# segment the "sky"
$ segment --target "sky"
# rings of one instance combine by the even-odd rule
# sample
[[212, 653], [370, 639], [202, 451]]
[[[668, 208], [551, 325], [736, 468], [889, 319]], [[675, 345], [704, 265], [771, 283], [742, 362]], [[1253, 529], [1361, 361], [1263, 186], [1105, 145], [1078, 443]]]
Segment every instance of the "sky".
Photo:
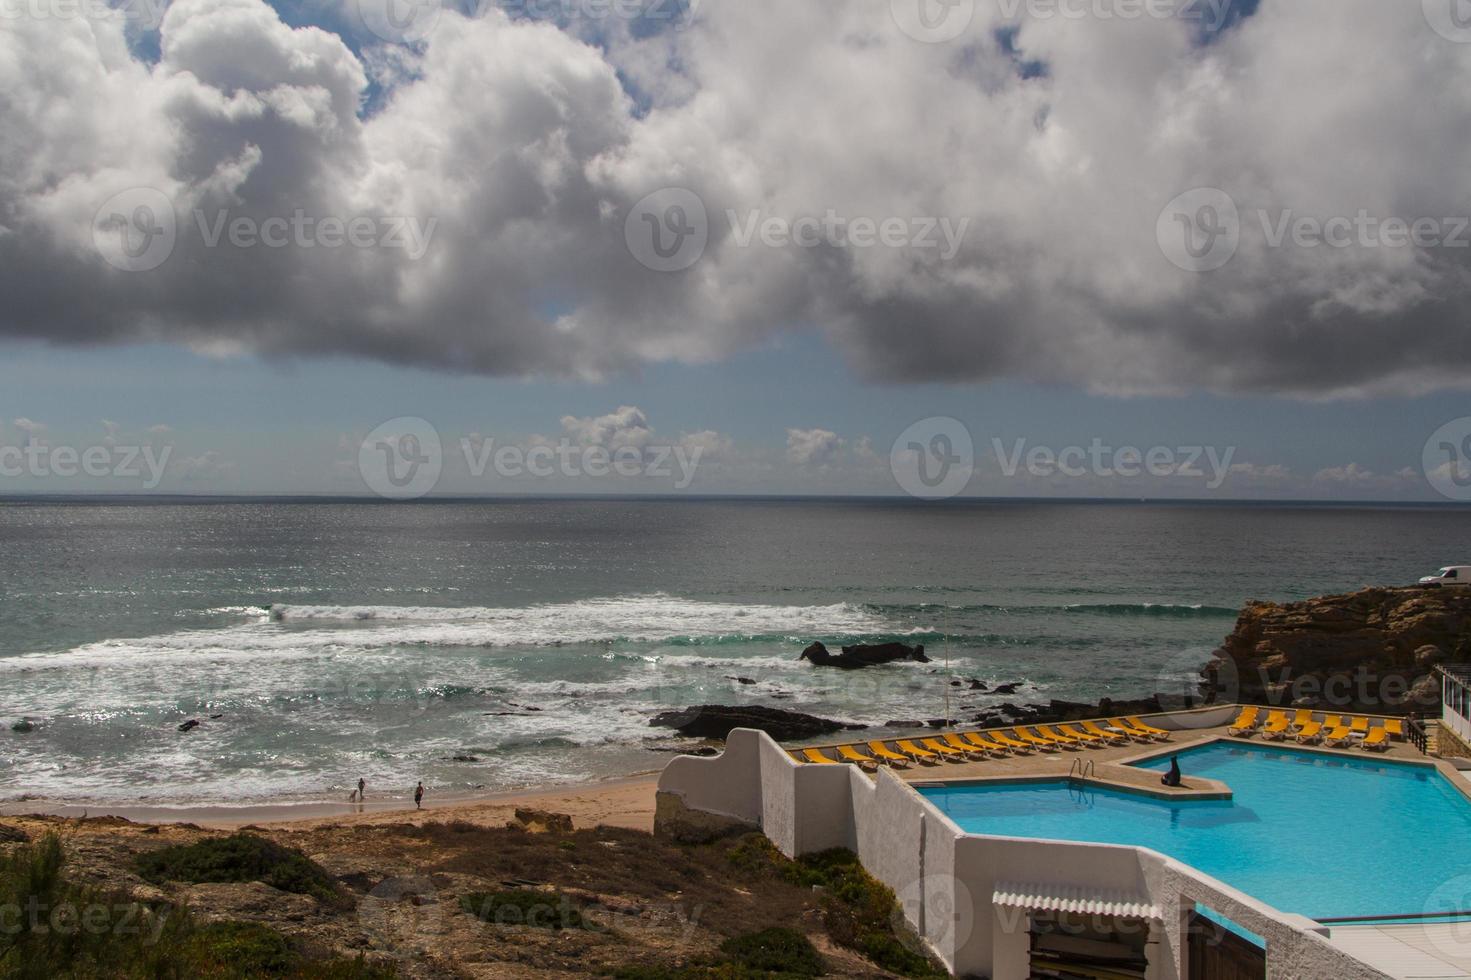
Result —
[[733, 493], [1471, 501], [1471, 406], [1467, 393], [1471, 177], [1459, 163], [1471, 128], [1471, 31], [1452, 0], [803, 0], [482, 0], [325, 0], [272, 6], [261, 0], [0, 0], [0, 493], [442, 494]]

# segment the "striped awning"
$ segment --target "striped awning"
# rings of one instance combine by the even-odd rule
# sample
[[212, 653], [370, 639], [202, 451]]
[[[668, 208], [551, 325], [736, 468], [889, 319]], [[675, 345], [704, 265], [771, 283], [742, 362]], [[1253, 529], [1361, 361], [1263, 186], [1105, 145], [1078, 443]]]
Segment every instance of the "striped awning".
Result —
[[1160, 909], [1145, 897], [1131, 892], [1068, 886], [1005, 882], [999, 882], [991, 900], [998, 905], [1044, 911], [1059, 911], [1145, 919], [1162, 920]]

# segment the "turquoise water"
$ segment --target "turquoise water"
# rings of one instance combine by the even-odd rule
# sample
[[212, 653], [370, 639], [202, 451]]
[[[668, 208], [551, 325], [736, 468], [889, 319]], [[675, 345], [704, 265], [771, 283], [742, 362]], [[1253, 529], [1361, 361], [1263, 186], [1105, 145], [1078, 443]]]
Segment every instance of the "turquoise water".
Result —
[[[1178, 859], [1284, 911], [1325, 918], [1465, 911], [1471, 902], [1471, 805], [1443, 776], [1427, 767], [1258, 746], [1217, 743], [1178, 753], [1185, 778], [1206, 777], [1227, 783], [1235, 793], [1232, 800], [1171, 803], [1118, 791], [1071, 788], [1066, 784], [936, 787], [920, 791], [968, 833], [1144, 846]], [[1168, 768], [1168, 757], [1146, 764], [1160, 772]]]

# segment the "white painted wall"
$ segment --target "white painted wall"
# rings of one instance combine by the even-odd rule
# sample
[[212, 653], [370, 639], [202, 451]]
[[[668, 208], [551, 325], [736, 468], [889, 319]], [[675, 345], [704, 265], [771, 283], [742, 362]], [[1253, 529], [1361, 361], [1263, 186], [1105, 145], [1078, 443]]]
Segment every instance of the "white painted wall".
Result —
[[1447, 677], [1442, 676], [1442, 686], [1443, 690], [1441, 719], [1442, 725], [1450, 730], [1464, 742], [1471, 744], [1471, 722], [1464, 718], [1450, 707], [1448, 703], [1450, 687], [1456, 683]]
[[[755, 824], [790, 858], [841, 846], [854, 851], [869, 872], [896, 892], [910, 926], [954, 973], [992, 976], [996, 980], [1025, 980], [1026, 919], [992, 904], [997, 881], [1080, 886], [1135, 893], [1159, 906], [1163, 915], [1159, 963], [1152, 964], [1152, 980], [1180, 980], [1183, 971], [1182, 914], [1198, 901], [1267, 939], [1270, 980], [1388, 980], [1386, 976], [1329, 944], [1308, 920], [1285, 914], [1162, 854], [1140, 848], [967, 835], [903, 781], [885, 768], [871, 781], [852, 766], [798, 765], [764, 732], [732, 731], [723, 755], [712, 758], [677, 757], [664, 769], [658, 791], [678, 795], [687, 808]], [[1234, 709], [1215, 709], [1172, 725], [1173, 716], [1146, 716], [1145, 720], [1161, 727], [1206, 727], [1203, 718], [1234, 717]]]

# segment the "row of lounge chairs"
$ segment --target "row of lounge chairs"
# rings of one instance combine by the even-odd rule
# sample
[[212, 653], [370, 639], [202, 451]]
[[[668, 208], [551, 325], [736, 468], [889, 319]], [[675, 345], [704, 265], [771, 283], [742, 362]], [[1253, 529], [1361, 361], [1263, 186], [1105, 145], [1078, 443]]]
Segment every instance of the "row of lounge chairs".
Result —
[[933, 736], [872, 741], [833, 747], [792, 750], [788, 753], [798, 763], [824, 765], [856, 764], [866, 769], [876, 769], [880, 764], [905, 769], [912, 764], [939, 765], [944, 762], [961, 763], [1005, 756], [1072, 751], [1138, 742], [1158, 742], [1170, 740], [1170, 733], [1135, 718], [1115, 718], [1104, 724], [1092, 721], [1073, 724], [1018, 726], [1008, 730], [974, 731]]
[[1246, 738], [1258, 734], [1265, 740], [1284, 741], [1291, 737], [1301, 744], [1320, 744], [1330, 747], [1349, 747], [1355, 744], [1368, 751], [1388, 751], [1391, 738], [1404, 739], [1403, 721], [1389, 718], [1375, 728], [1368, 717], [1326, 714], [1321, 722], [1315, 718], [1312, 709], [1297, 709], [1293, 718], [1284, 710], [1267, 710], [1265, 717], [1261, 708], [1249, 706], [1244, 708], [1228, 730], [1229, 735]]

